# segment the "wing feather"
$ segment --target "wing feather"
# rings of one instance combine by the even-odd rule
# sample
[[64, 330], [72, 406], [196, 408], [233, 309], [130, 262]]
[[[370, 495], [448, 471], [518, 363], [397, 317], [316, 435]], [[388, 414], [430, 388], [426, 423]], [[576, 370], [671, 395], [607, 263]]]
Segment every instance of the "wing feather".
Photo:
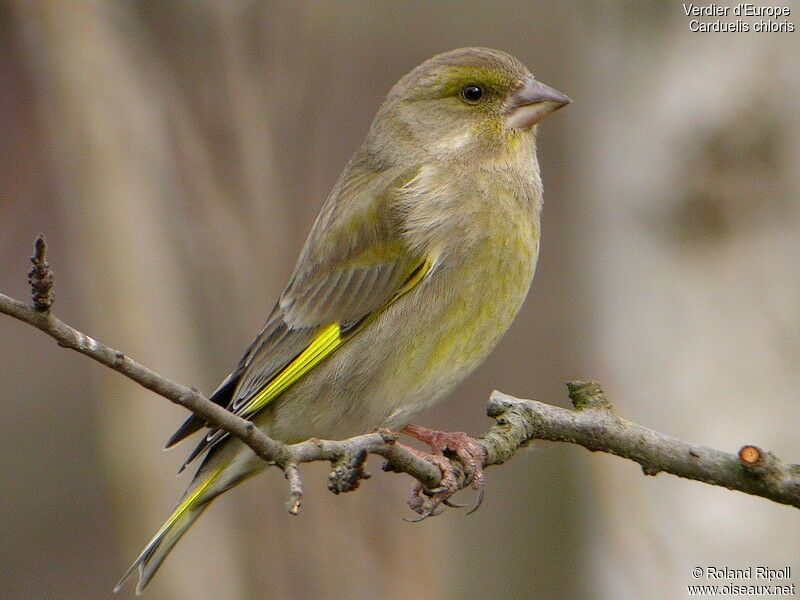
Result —
[[[396, 212], [392, 200], [397, 190], [414, 176], [414, 172], [389, 169], [379, 171], [350, 167], [337, 185], [320, 212], [288, 284], [267, 323], [242, 360], [240, 372], [227, 409], [245, 418], [251, 418], [359, 331], [378, 313], [422, 280], [432, 267], [430, 261], [413, 251], [403, 240], [400, 216]], [[187, 459], [187, 463], [228, 437], [225, 431], [211, 430]]]

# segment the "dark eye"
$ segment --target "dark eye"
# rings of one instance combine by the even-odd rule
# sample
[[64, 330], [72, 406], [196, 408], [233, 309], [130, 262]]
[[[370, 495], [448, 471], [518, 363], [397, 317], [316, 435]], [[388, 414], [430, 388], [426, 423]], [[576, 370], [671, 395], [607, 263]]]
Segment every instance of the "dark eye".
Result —
[[461, 92], [462, 96], [466, 101], [471, 102], [476, 102], [482, 98], [484, 92], [482, 88], [473, 84], [471, 84], [464, 87]]

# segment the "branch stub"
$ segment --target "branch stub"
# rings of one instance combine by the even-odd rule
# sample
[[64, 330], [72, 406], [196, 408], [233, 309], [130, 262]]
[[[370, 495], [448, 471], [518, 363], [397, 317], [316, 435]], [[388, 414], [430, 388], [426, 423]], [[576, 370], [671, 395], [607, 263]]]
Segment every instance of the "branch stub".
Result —
[[567, 382], [569, 396], [576, 410], [580, 411], [591, 408], [611, 410], [611, 405], [606, 396], [599, 383], [589, 380], [574, 380]]

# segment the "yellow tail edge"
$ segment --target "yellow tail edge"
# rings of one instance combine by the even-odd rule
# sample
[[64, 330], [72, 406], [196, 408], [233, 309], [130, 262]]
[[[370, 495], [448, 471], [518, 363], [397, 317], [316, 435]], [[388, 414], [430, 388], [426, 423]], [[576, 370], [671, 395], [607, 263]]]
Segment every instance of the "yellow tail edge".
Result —
[[207, 479], [181, 501], [130, 567], [118, 582], [113, 591], [117, 593], [138, 568], [140, 577], [136, 589], [136, 594], [140, 595], [172, 548], [192, 523], [206, 507], [209, 499], [203, 497], [209, 489], [218, 479], [224, 470], [224, 466], [211, 473]]

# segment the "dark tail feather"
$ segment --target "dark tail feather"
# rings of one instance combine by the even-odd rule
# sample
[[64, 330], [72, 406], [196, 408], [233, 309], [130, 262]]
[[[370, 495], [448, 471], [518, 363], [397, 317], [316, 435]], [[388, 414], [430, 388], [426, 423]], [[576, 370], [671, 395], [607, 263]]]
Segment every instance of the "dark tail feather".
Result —
[[[165, 444], [165, 449], [169, 449], [205, 426], [205, 421], [196, 415], [191, 414]], [[227, 377], [209, 399], [217, 404], [221, 406], [228, 406], [241, 374], [241, 370], [237, 369]]]

